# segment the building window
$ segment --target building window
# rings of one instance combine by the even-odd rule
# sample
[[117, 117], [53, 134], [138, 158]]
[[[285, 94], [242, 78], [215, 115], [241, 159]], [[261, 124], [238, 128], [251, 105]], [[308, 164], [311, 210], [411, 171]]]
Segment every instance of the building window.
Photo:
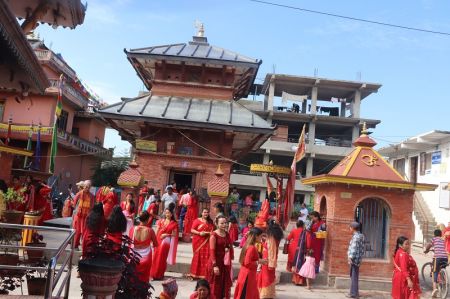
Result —
[[62, 109], [61, 114], [57, 122], [57, 126], [59, 130], [64, 131], [66, 131], [68, 119], [68, 112]]
[[0, 101], [0, 121], [3, 121], [3, 116], [5, 107], [5, 103], [4, 101]]
[[420, 156], [420, 175], [422, 175], [422, 176], [427, 174], [427, 172], [431, 170], [432, 160], [432, 153], [421, 153]]
[[76, 136], [79, 136], [79, 128], [77, 127], [72, 127], [72, 134]]
[[402, 159], [398, 159], [394, 160], [393, 166], [396, 171], [404, 177], [405, 175], [405, 160], [403, 157]]
[[357, 207], [355, 213], [355, 220], [361, 223], [361, 230], [365, 237], [365, 258], [385, 259], [387, 257], [388, 241], [388, 231], [390, 216], [391, 215], [389, 207], [384, 200], [377, 198], [366, 198]]

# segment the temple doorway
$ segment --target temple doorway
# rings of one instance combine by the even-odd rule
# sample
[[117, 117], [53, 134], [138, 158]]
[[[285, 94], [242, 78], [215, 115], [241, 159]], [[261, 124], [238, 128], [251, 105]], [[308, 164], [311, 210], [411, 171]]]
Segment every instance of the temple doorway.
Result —
[[195, 189], [195, 173], [191, 172], [187, 172], [174, 170], [170, 172], [170, 180], [168, 181], [172, 182], [175, 181], [177, 188], [178, 191], [189, 188], [191, 189]]

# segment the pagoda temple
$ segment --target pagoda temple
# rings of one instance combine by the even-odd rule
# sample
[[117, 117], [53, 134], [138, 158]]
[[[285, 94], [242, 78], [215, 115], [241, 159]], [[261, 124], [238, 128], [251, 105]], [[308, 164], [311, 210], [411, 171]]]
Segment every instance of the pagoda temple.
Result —
[[152, 188], [164, 190], [167, 184], [175, 182], [178, 190], [185, 188], [195, 188], [200, 194], [205, 194], [210, 181], [214, 180], [217, 167], [221, 165], [224, 180], [229, 182], [230, 169], [234, 161], [250, 151], [255, 150], [273, 134], [274, 127], [261, 118], [235, 101], [248, 95], [262, 60], [255, 59], [209, 44], [202, 26], [191, 42], [125, 50], [128, 59], [148, 91], [135, 98], [122, 98], [121, 102], [103, 108], [100, 113], [119, 134], [133, 145], [133, 151], [141, 172]]
[[316, 197], [314, 207], [327, 222], [327, 234], [325, 244], [323, 269], [328, 275], [328, 283], [333, 286], [340, 287], [349, 287], [349, 272], [347, 258], [347, 251], [351, 235], [349, 228], [350, 221], [358, 221], [361, 225], [361, 230], [365, 237], [365, 254], [360, 270], [360, 279], [363, 288], [367, 286], [366, 282], [376, 283], [380, 289], [390, 286], [393, 266], [392, 261], [397, 238], [402, 235], [412, 239], [414, 228], [412, 216], [414, 191], [432, 191], [438, 186], [427, 184], [420, 184], [409, 182], [401, 175], [373, 148], [377, 143], [367, 135], [368, 133], [364, 125], [361, 136], [354, 141], [355, 149], [327, 174], [315, 176], [303, 179], [302, 183], [315, 186]]

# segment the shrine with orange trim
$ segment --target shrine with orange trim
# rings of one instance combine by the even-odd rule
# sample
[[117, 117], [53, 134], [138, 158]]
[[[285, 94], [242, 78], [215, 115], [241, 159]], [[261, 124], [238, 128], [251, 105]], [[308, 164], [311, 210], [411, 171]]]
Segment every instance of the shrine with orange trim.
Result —
[[365, 237], [365, 255], [360, 270], [360, 285], [362, 289], [369, 287], [385, 288], [390, 287], [393, 265], [392, 261], [397, 238], [402, 235], [411, 239], [414, 235], [414, 224], [411, 216], [413, 211], [413, 198], [415, 190], [426, 191], [433, 191], [438, 186], [427, 184], [417, 184], [409, 182], [390, 166], [374, 148], [376, 142], [370, 138], [364, 125], [361, 136], [354, 143], [355, 149], [327, 174], [310, 177], [302, 180], [303, 184], [315, 186], [316, 193], [314, 207], [327, 221], [327, 234], [324, 252], [324, 259], [321, 269], [328, 277], [328, 285], [346, 289], [350, 285], [349, 268], [347, 261], [347, 251], [351, 235], [348, 224], [353, 221], [358, 221], [361, 225], [361, 230]]

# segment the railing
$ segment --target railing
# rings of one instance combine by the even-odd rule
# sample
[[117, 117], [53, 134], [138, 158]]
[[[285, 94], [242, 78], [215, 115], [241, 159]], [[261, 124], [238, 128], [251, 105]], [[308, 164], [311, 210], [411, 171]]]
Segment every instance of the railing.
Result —
[[94, 155], [104, 156], [111, 157], [113, 153], [113, 151], [109, 149], [105, 149], [105, 148], [101, 146], [85, 140], [74, 135], [66, 132], [64, 131], [58, 131], [58, 138], [63, 140], [67, 143], [78, 149], [87, 153], [91, 153]]
[[[258, 173], [252, 172], [248, 170], [234, 169], [232, 169], [231, 172], [231, 174], [249, 175], [252, 176], [262, 176], [262, 173]], [[301, 179], [302, 177], [301, 175], [297, 174], [296, 177], [296, 179]]]
[[[89, 99], [84, 96], [78, 91], [70, 85], [68, 84], [64, 84], [63, 90], [63, 94], [69, 99], [76, 104], [83, 108], [87, 107], [88, 103], [89, 103]], [[59, 82], [58, 80], [50, 79], [50, 87], [58, 89], [59, 87]]]
[[[314, 143], [315, 145], [326, 146], [348, 147], [352, 147], [352, 141], [347, 139], [339, 139], [330, 137], [324, 140], [320, 139], [315, 139]], [[295, 138], [287, 138], [287, 142], [292, 143], [298, 143], [299, 137]], [[305, 143], [307, 144], [309, 143], [309, 139], [305, 137]]]
[[76, 74], [69, 66], [50, 50], [42, 50], [38, 49], [34, 51], [39, 60], [46, 60], [54, 62], [60, 69], [62, 71], [67, 75], [74, 79], [76, 78]]
[[[0, 249], [33, 250], [42, 250], [48, 252], [56, 252], [51, 258], [47, 267], [33, 267], [22, 265], [17, 266], [7, 265], [0, 265], [0, 268], [8, 270], [33, 270], [47, 272], [44, 298], [60, 297], [64, 290], [64, 298], [69, 298], [70, 281], [72, 269], [72, 261], [74, 249], [73, 246], [73, 240], [75, 232], [73, 229], [68, 229], [39, 226], [12, 224], [0, 223], [0, 228], [7, 229], [25, 229], [46, 231], [55, 232], [64, 232], [68, 234], [59, 247], [55, 248], [44, 247], [22, 246], [0, 244]], [[61, 264], [58, 264], [58, 261], [63, 252], [67, 254]], [[60, 284], [59, 282], [63, 275], [65, 275]], [[55, 289], [59, 283], [58, 291]], [[55, 295], [55, 290], [57, 291]]]

